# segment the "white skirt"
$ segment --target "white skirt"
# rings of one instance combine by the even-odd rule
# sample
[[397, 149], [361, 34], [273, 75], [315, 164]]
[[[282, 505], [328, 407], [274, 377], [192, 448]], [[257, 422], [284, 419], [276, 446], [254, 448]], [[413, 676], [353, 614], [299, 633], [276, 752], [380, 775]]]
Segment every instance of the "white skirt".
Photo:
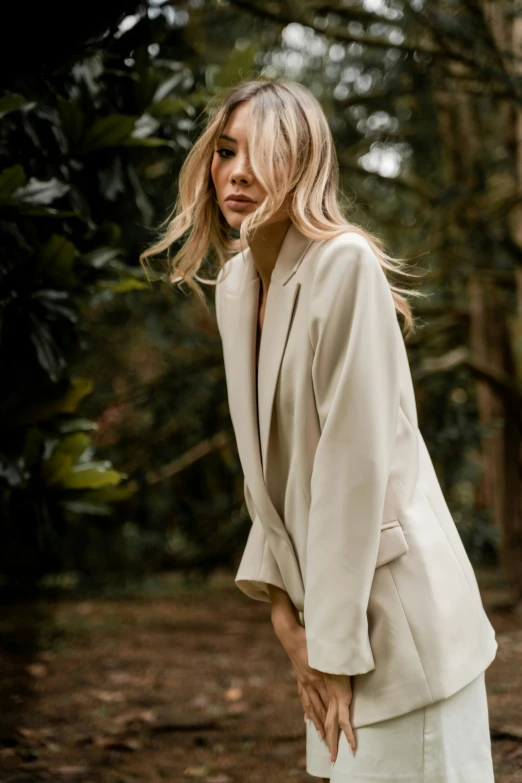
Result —
[[458, 783], [494, 783], [488, 708], [485, 683], [485, 671], [478, 677], [450, 697], [403, 715], [373, 724], [354, 729], [357, 744], [355, 755], [351, 755], [345, 733], [340, 733], [337, 760], [330, 766], [328, 747], [319, 737], [311, 720], [306, 720], [306, 770], [311, 775], [330, 779], [330, 783]]

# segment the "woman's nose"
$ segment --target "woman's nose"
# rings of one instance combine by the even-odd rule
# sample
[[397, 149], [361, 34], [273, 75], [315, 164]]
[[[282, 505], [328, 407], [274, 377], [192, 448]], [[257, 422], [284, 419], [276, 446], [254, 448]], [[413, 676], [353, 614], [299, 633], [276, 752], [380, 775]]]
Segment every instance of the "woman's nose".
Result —
[[240, 181], [244, 183], [250, 182], [251, 178], [251, 173], [248, 165], [246, 161], [240, 161], [238, 160], [234, 169], [231, 174], [231, 181], [236, 182]]
[[246, 183], [250, 180], [249, 179], [247, 172], [243, 170], [240, 170], [236, 169], [236, 171], [232, 173], [231, 179], [233, 183], [238, 182]]

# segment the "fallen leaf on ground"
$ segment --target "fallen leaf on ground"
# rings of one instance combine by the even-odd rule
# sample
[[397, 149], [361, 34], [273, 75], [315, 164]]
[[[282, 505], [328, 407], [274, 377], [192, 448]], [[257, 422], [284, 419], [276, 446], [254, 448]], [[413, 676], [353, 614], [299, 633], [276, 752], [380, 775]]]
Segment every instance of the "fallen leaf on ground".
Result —
[[140, 677], [125, 671], [114, 671], [109, 674], [109, 680], [114, 683], [120, 685], [126, 685], [138, 687], [144, 687], [149, 683], [153, 682], [153, 678]]
[[225, 698], [229, 701], [239, 701], [242, 697], [242, 692], [240, 688], [236, 688], [232, 687], [225, 691]]
[[206, 765], [201, 765], [203, 766], [191, 767], [186, 768], [183, 774], [189, 777], [202, 777], [207, 776], [210, 771], [209, 767]]
[[199, 708], [207, 708], [211, 702], [209, 697], [204, 694], [200, 694], [191, 700], [190, 705]]
[[45, 661], [53, 661], [56, 659], [57, 655], [54, 651], [50, 650], [42, 650], [37, 653], [37, 656], [40, 660]]
[[226, 711], [230, 714], [241, 714], [249, 710], [249, 705], [245, 702], [236, 702], [229, 705]]
[[131, 710], [113, 718], [113, 722], [118, 726], [125, 726], [131, 723], [140, 722], [150, 724], [156, 719], [156, 712], [152, 710]]
[[47, 676], [48, 672], [47, 667], [40, 663], [31, 663], [33, 664], [28, 664], [25, 668], [28, 673], [33, 677], [37, 678], [41, 678]]
[[86, 773], [88, 768], [83, 765], [71, 765], [67, 766], [62, 766], [53, 768], [53, 772], [62, 775], [72, 775], [81, 774]]
[[140, 749], [144, 746], [137, 738], [130, 738], [126, 739], [113, 737], [101, 737], [95, 740], [95, 744], [100, 747], [105, 748], [127, 750], [135, 751]]
[[114, 692], [99, 690], [91, 690], [91, 694], [96, 698], [105, 703], [116, 703], [125, 701], [126, 699], [125, 695], [121, 692]]
[[36, 729], [24, 727], [18, 727], [18, 732], [24, 737], [31, 740], [39, 740], [43, 741], [55, 735], [53, 729], [48, 727], [44, 728], [40, 728]]

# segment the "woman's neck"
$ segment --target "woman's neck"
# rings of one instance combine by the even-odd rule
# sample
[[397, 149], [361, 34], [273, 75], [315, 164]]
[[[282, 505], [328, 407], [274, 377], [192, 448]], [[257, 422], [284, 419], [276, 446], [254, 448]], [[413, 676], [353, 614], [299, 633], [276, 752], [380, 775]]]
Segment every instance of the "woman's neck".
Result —
[[253, 256], [256, 268], [260, 277], [265, 290], [268, 288], [273, 270], [275, 265], [286, 233], [290, 225], [290, 218], [286, 217], [276, 222], [267, 224], [258, 228], [255, 234], [250, 241], [249, 246]]

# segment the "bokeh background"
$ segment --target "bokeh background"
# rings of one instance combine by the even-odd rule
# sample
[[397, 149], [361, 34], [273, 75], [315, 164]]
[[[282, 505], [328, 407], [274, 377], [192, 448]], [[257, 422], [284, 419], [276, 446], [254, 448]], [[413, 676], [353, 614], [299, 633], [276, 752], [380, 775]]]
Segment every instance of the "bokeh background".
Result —
[[305, 780], [301, 718], [293, 675], [271, 632], [267, 607], [243, 598], [231, 583], [251, 524], [243, 500], [243, 479], [232, 432], [211, 286], [205, 303], [168, 283], [168, 259], [156, 258], [147, 275], [137, 259], [175, 205], [178, 168], [204, 125], [207, 102], [222, 89], [247, 78], [282, 77], [304, 83], [321, 102], [336, 140], [346, 215], [383, 237], [388, 251], [408, 259], [427, 298], [412, 301], [418, 329], [407, 343], [421, 427], [457, 526], [478, 575], [486, 607], [499, 636], [500, 652], [487, 675], [498, 782], [522, 781], [522, 481], [522, 5], [519, 0], [193, 0], [186, 2], [72, 2], [19, 3], [2, 12], [0, 67], [0, 575], [3, 716], [0, 720], [0, 766], [7, 780], [139, 781], [200, 779], [212, 783]]

